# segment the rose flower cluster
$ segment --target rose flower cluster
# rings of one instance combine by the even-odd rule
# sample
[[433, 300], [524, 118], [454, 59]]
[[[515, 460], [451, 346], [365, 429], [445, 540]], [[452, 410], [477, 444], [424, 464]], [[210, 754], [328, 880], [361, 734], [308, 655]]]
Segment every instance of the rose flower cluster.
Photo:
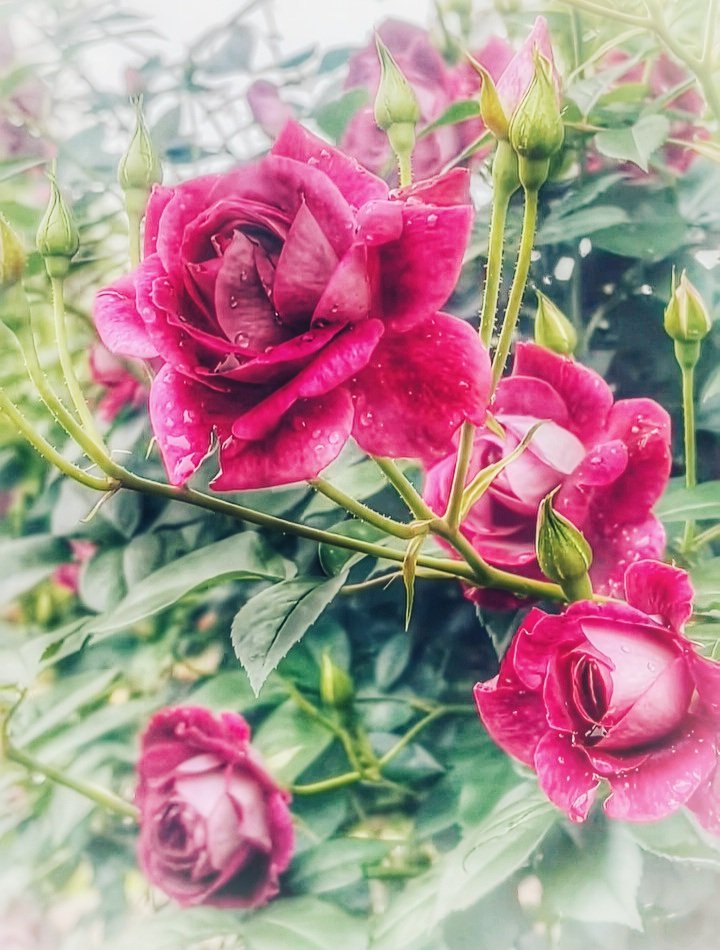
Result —
[[[662, 526], [651, 510], [667, 486], [670, 469], [670, 423], [667, 413], [651, 399], [615, 399], [607, 383], [591, 369], [535, 343], [516, 344], [513, 368], [492, 392], [489, 354], [473, 326], [443, 311], [459, 277], [473, 217], [467, 169], [435, 174], [483, 129], [479, 120], [428, 135], [417, 149], [415, 183], [393, 190], [375, 172], [385, 174], [391, 152], [367, 110], [358, 112], [338, 150], [289, 119], [266, 157], [236, 169], [152, 191], [145, 218], [144, 259], [134, 271], [98, 293], [94, 316], [103, 343], [113, 355], [150, 361], [155, 373], [148, 398], [151, 422], [171, 483], [182, 486], [215, 451], [213, 490], [259, 489], [312, 479], [335, 459], [351, 437], [369, 455], [416, 459], [424, 468], [424, 499], [442, 518], [454, 489], [462, 431], [475, 427], [465, 484], [496, 463], [508, 461], [462, 518], [458, 531], [487, 566], [523, 579], [544, 580], [537, 553], [536, 527], [542, 503], [554, 491], [554, 507], [592, 547], [591, 595], [549, 614], [535, 606], [524, 618], [494, 678], [475, 687], [476, 706], [489, 734], [505, 751], [536, 771], [543, 791], [573, 820], [583, 820], [599, 793], [608, 817], [642, 821], [657, 819], [687, 805], [707, 828], [719, 832], [720, 666], [699, 656], [682, 630], [691, 613], [692, 592], [686, 574], [659, 561], [666, 544]], [[140, 860], [149, 878], [179, 903], [256, 907], [278, 892], [278, 876], [289, 864], [293, 843], [288, 801], [250, 749], [248, 728], [242, 717], [190, 708], [165, 710], [154, 717], [142, 741], [137, 800], [141, 818]], [[416, 89], [423, 121], [430, 122], [455, 100], [477, 94], [479, 78], [462, 67], [448, 68], [422, 33], [390, 23], [380, 31]], [[546, 23], [541, 19], [516, 55], [500, 40], [477, 54], [497, 83], [498, 102], [510, 118], [530, 91], [539, 62], [547, 61], [546, 86], [560, 99]], [[366, 50], [352, 60], [346, 86], [378, 86], [378, 60]], [[468, 595], [485, 607], [530, 606], [526, 598], [475, 587]]]

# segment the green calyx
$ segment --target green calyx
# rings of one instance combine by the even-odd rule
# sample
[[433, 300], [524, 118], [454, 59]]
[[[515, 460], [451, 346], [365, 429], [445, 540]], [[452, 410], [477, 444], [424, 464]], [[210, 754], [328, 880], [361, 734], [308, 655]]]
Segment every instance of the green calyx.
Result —
[[142, 101], [139, 97], [135, 100], [136, 116], [136, 125], [128, 147], [118, 166], [118, 181], [126, 196], [126, 204], [134, 206], [130, 209], [142, 213], [153, 185], [162, 182], [162, 169], [158, 155], [153, 145], [142, 111]]
[[468, 59], [471, 65], [482, 79], [479, 102], [481, 115], [483, 122], [499, 142], [508, 140], [509, 121], [503, 108], [491, 75], [478, 61], [468, 54]]
[[560, 110], [558, 94], [553, 80], [551, 63], [536, 51], [535, 56], [535, 75], [525, 95], [515, 110], [510, 120], [508, 132], [509, 141], [519, 157], [519, 170], [522, 183], [526, 189], [537, 189], [543, 184], [548, 175], [550, 159], [560, 150], [564, 139], [564, 128]]
[[541, 292], [536, 290], [538, 302], [534, 327], [534, 339], [537, 344], [560, 355], [572, 355], [577, 345], [577, 333], [572, 323], [552, 301]]
[[588, 574], [592, 561], [592, 549], [580, 530], [566, 518], [554, 510], [551, 502], [559, 489], [557, 487], [543, 499], [539, 507], [536, 536], [536, 554], [540, 568], [547, 578], [559, 584], [569, 600], [587, 599], [592, 596], [592, 588]]
[[319, 689], [322, 702], [327, 706], [338, 709], [348, 708], [353, 702], [355, 691], [353, 682], [348, 674], [334, 663], [327, 652], [322, 653], [320, 668], [320, 684]]
[[673, 272], [671, 296], [664, 314], [664, 326], [667, 333], [674, 341], [681, 343], [693, 343], [701, 341], [709, 332], [711, 328], [711, 320], [706, 306], [699, 292], [688, 279], [684, 269], [678, 282]]

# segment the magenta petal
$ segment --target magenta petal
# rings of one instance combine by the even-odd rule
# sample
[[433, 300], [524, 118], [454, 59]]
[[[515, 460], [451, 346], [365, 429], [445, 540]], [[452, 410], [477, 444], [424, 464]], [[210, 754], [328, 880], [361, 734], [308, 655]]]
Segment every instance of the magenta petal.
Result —
[[[692, 672], [700, 699], [707, 713], [714, 719], [720, 719], [720, 664], [709, 659], [693, 654], [691, 658]], [[688, 637], [692, 640], [692, 627], [687, 632]]]
[[[720, 757], [719, 763], [706, 781], [703, 781], [697, 790], [685, 804], [693, 812], [702, 826], [713, 834], [720, 835]], [[716, 737], [716, 746], [720, 738]]]
[[318, 222], [303, 201], [300, 206], [291, 226], [276, 266], [273, 294], [275, 308], [285, 323], [306, 326], [338, 262], [338, 258]]
[[523, 376], [536, 377], [549, 383], [563, 399], [569, 412], [568, 428], [587, 445], [598, 441], [605, 429], [606, 422], [613, 403], [613, 395], [608, 385], [599, 374], [567, 357], [560, 356], [533, 343], [526, 342], [516, 345], [513, 376]]
[[357, 235], [367, 244], [371, 246], [378, 246], [399, 239], [403, 230], [403, 208], [400, 202], [388, 200], [369, 202], [360, 209], [357, 216]]
[[290, 120], [286, 124], [274, 144], [272, 150], [273, 155], [284, 156], [301, 163], [317, 167], [329, 177], [350, 204], [357, 208], [370, 200], [388, 197], [388, 189], [386, 184], [362, 167], [358, 162], [334, 148], [305, 129], [295, 121]]
[[497, 83], [497, 92], [508, 120], [522, 100], [534, 79], [535, 71], [534, 55], [536, 50], [549, 62], [554, 63], [547, 22], [544, 17], [537, 17], [532, 30], [516, 54], [504, 70]]
[[501, 675], [487, 682], [475, 684], [474, 697], [479, 715], [489, 735], [503, 750], [527, 765], [532, 765], [536, 747], [547, 730], [542, 699], [538, 694], [524, 689], [518, 689], [516, 682], [509, 686], [504, 683], [506, 678], [501, 671]]
[[650, 821], [662, 818], [683, 806], [703, 782], [712, 774], [717, 762], [714, 731], [705, 723], [690, 717], [679, 735], [671, 742], [651, 751], [643, 763], [608, 777], [612, 793], [603, 806], [609, 818], [634, 821]]
[[353, 415], [352, 400], [346, 389], [338, 388], [318, 398], [298, 400], [281, 418], [278, 425], [259, 440], [247, 441], [230, 438], [220, 448], [220, 473], [212, 483], [213, 490], [224, 491], [255, 489], [287, 484], [315, 477], [338, 456], [349, 436]]
[[601, 532], [595, 537], [592, 531], [588, 530], [587, 537], [593, 549], [593, 561], [590, 571], [590, 576], [596, 593], [617, 597], [624, 597], [625, 574], [629, 565], [641, 559], [653, 559], [660, 558], [665, 550], [666, 540], [665, 530], [660, 522], [655, 516], [651, 516], [639, 524], [627, 524], [623, 526], [614, 526], [607, 532]]
[[160, 219], [165, 208], [173, 196], [175, 189], [156, 185], [153, 188], [147, 204], [144, 222], [144, 258], [156, 253], [157, 247], [157, 241]]
[[148, 359], [158, 356], [157, 350], [149, 338], [143, 321], [137, 309], [135, 299], [135, 283], [132, 276], [124, 276], [96, 295], [93, 313], [95, 323], [100, 337], [104, 344], [111, 352], [126, 356]]
[[309, 365], [283, 387], [274, 391], [246, 413], [239, 415], [232, 427], [233, 435], [239, 440], [260, 440], [277, 426], [283, 415], [300, 399], [309, 399], [326, 394], [347, 380], [366, 365], [383, 332], [383, 324], [377, 320], [369, 320], [347, 328], [330, 342]]
[[457, 318], [439, 313], [407, 333], [386, 335], [378, 345], [369, 364], [357, 377], [353, 387], [356, 400], [356, 418], [352, 433], [360, 447], [371, 454], [395, 457], [411, 457], [430, 460], [451, 450], [453, 434], [465, 419], [479, 424], [484, 420], [489, 389], [489, 356], [472, 327]]
[[376, 261], [370, 260], [367, 247], [361, 243], [355, 243], [347, 251], [330, 278], [317, 304], [313, 317], [313, 326], [319, 321], [332, 323], [339, 322], [353, 322], [367, 319], [373, 309], [373, 302], [376, 295], [377, 275]]
[[569, 415], [566, 403], [550, 384], [542, 379], [517, 375], [511, 375], [500, 380], [493, 405], [493, 414], [498, 415], [516, 415], [552, 421], [563, 427], [567, 426]]
[[170, 481], [176, 485], [183, 485], [197, 469], [211, 450], [214, 429], [222, 439], [228, 434], [233, 417], [240, 409], [236, 395], [228, 395], [215, 392], [173, 370], [169, 365], [165, 364], [153, 381], [150, 393], [149, 408], [152, 427], [163, 457]]
[[405, 201], [411, 199], [431, 205], [440, 206], [471, 205], [470, 188], [470, 177], [467, 169], [456, 168], [447, 173], [420, 181], [395, 193]]
[[580, 822], [586, 819], [595, 798], [599, 780], [594, 774], [586, 753], [583, 749], [572, 744], [570, 735], [562, 733], [548, 732], [539, 743], [534, 756], [534, 766], [537, 772], [540, 786], [550, 800], [567, 814], [571, 821]]
[[[151, 222], [151, 228], [157, 227], [157, 240], [148, 242], [154, 245], [167, 274], [179, 273], [183, 264], [177, 252], [183, 241], [186, 227], [197, 217], [207, 211], [214, 186], [222, 186], [225, 176], [217, 175], [206, 175], [183, 183], [172, 189], [164, 189], [158, 194], [159, 221], [157, 225]], [[168, 190], [172, 193], [167, 197]]]
[[646, 614], [659, 616], [663, 622], [678, 632], [689, 618], [692, 612], [693, 590], [687, 572], [659, 561], [643, 560], [633, 563], [628, 567], [625, 577], [625, 589], [628, 603]]
[[400, 239], [380, 246], [379, 251], [382, 271], [385, 276], [382, 288], [382, 298], [386, 319], [397, 329], [407, 329], [419, 322], [422, 317], [441, 308], [454, 289], [459, 275], [471, 227], [472, 211], [470, 206], [437, 207], [411, 205], [403, 208], [404, 229]]

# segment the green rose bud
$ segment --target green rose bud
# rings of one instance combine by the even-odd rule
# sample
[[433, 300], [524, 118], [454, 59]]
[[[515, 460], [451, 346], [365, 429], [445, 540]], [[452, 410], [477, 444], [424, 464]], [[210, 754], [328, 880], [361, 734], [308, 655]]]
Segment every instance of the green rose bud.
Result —
[[564, 128], [560, 111], [559, 97], [553, 80], [551, 63], [537, 52], [534, 57], [535, 65], [535, 75], [525, 95], [515, 110], [510, 120], [508, 134], [509, 141], [519, 156], [519, 171], [522, 184], [526, 189], [538, 189], [547, 178], [550, 160], [561, 148], [564, 138]]
[[121, 159], [118, 168], [118, 181], [125, 194], [128, 209], [138, 214], [143, 214], [152, 186], [162, 181], [162, 170], [159, 158], [154, 148], [142, 111], [142, 101], [139, 97], [135, 100], [136, 116], [135, 129], [127, 150]]
[[26, 255], [20, 239], [2, 214], [0, 214], [0, 287], [6, 288], [15, 284], [22, 278], [26, 265]]
[[411, 86], [397, 65], [389, 50], [377, 35], [376, 43], [381, 69], [381, 78], [374, 105], [375, 120], [380, 129], [387, 131], [394, 125], [406, 125], [411, 127], [414, 136], [414, 127], [420, 119], [420, 111], [417, 99]]
[[50, 179], [51, 192], [48, 205], [37, 232], [37, 249], [44, 259], [47, 272], [51, 278], [62, 278], [68, 273], [70, 261], [79, 249], [79, 234], [70, 210], [59, 189], [55, 177], [51, 174]]
[[321, 699], [325, 705], [338, 709], [342, 709], [351, 705], [353, 700], [355, 691], [353, 682], [349, 675], [335, 664], [327, 652], [323, 652], [321, 659], [320, 678], [320, 693]]
[[699, 358], [701, 341], [710, 331], [712, 323], [706, 306], [699, 292], [688, 279], [684, 269], [677, 283], [674, 271], [672, 279], [671, 297], [664, 314], [664, 326], [667, 333], [675, 342], [676, 357], [683, 368], [694, 368]]
[[552, 301], [539, 291], [536, 291], [538, 302], [534, 327], [534, 339], [536, 343], [553, 352], [563, 355], [572, 355], [577, 345], [577, 333], [572, 323]]
[[555, 511], [552, 506], [552, 500], [558, 489], [555, 489], [542, 500], [538, 513], [536, 540], [536, 552], [539, 565], [546, 577], [560, 585], [569, 600], [589, 599], [592, 595], [592, 587], [588, 576], [588, 572], [592, 562], [592, 550], [582, 533], [566, 518]]

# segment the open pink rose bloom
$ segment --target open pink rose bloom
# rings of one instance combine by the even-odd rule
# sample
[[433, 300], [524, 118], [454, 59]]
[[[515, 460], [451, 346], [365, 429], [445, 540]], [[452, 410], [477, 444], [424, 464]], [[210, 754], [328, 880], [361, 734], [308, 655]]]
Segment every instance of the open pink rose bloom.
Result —
[[217, 717], [199, 707], [164, 708], [152, 718], [143, 737], [138, 769], [139, 781], [135, 799], [140, 812], [139, 860], [150, 881], [181, 905], [209, 904], [221, 907], [258, 907], [279, 893], [279, 874], [287, 868], [293, 852], [294, 836], [288, 805], [289, 796], [274, 783], [250, 746], [250, 731], [244, 719], [235, 713], [224, 713]]
[[467, 171], [459, 170], [396, 192], [350, 159], [290, 121], [266, 158], [225, 174], [206, 176], [172, 188], [156, 187], [148, 205], [145, 234], [145, 259], [135, 272], [97, 294], [95, 320], [103, 342], [115, 354], [161, 361], [150, 394], [150, 419], [172, 483], [184, 484], [218, 441], [220, 470], [212, 486], [219, 490], [267, 487], [313, 477], [335, 459], [351, 435], [367, 453], [433, 460], [449, 451], [454, 433], [464, 420], [482, 421], [490, 385], [488, 356], [470, 325], [439, 311], [457, 282], [472, 220]]
[[[661, 556], [665, 545], [665, 530], [650, 510], [665, 489], [670, 471], [670, 427], [668, 413], [649, 398], [614, 401], [610, 387], [597, 373], [575, 361], [528, 342], [517, 345], [512, 373], [500, 381], [491, 411], [504, 430], [504, 438], [485, 426], [477, 429], [468, 480], [472, 479], [480, 469], [509, 455], [535, 423], [543, 421], [525, 450], [503, 470], [471, 510], [461, 526], [464, 534], [489, 564], [532, 577], [542, 577], [535, 554], [535, 536], [538, 508], [544, 496], [559, 487], [553, 506], [584, 533], [595, 553], [590, 575], [597, 592], [621, 594], [625, 567], [635, 559]], [[428, 470], [425, 491], [426, 500], [437, 513], [444, 512], [455, 466], [454, 453]], [[488, 592], [473, 589], [471, 597], [487, 603]], [[494, 593], [492, 603], [508, 604]]]
[[643, 560], [629, 566], [625, 576], [626, 602], [576, 602], [555, 616], [534, 608], [524, 619], [494, 679], [474, 687], [478, 711], [491, 736], [504, 750], [535, 770], [543, 790], [574, 822], [585, 819], [603, 780], [611, 791], [603, 806], [610, 818], [638, 821], [658, 820], [686, 804], [709, 830], [720, 831], [720, 814], [717, 791], [720, 736], [720, 665], [699, 656], [681, 629], [691, 612], [692, 589], [684, 572], [659, 562]]

